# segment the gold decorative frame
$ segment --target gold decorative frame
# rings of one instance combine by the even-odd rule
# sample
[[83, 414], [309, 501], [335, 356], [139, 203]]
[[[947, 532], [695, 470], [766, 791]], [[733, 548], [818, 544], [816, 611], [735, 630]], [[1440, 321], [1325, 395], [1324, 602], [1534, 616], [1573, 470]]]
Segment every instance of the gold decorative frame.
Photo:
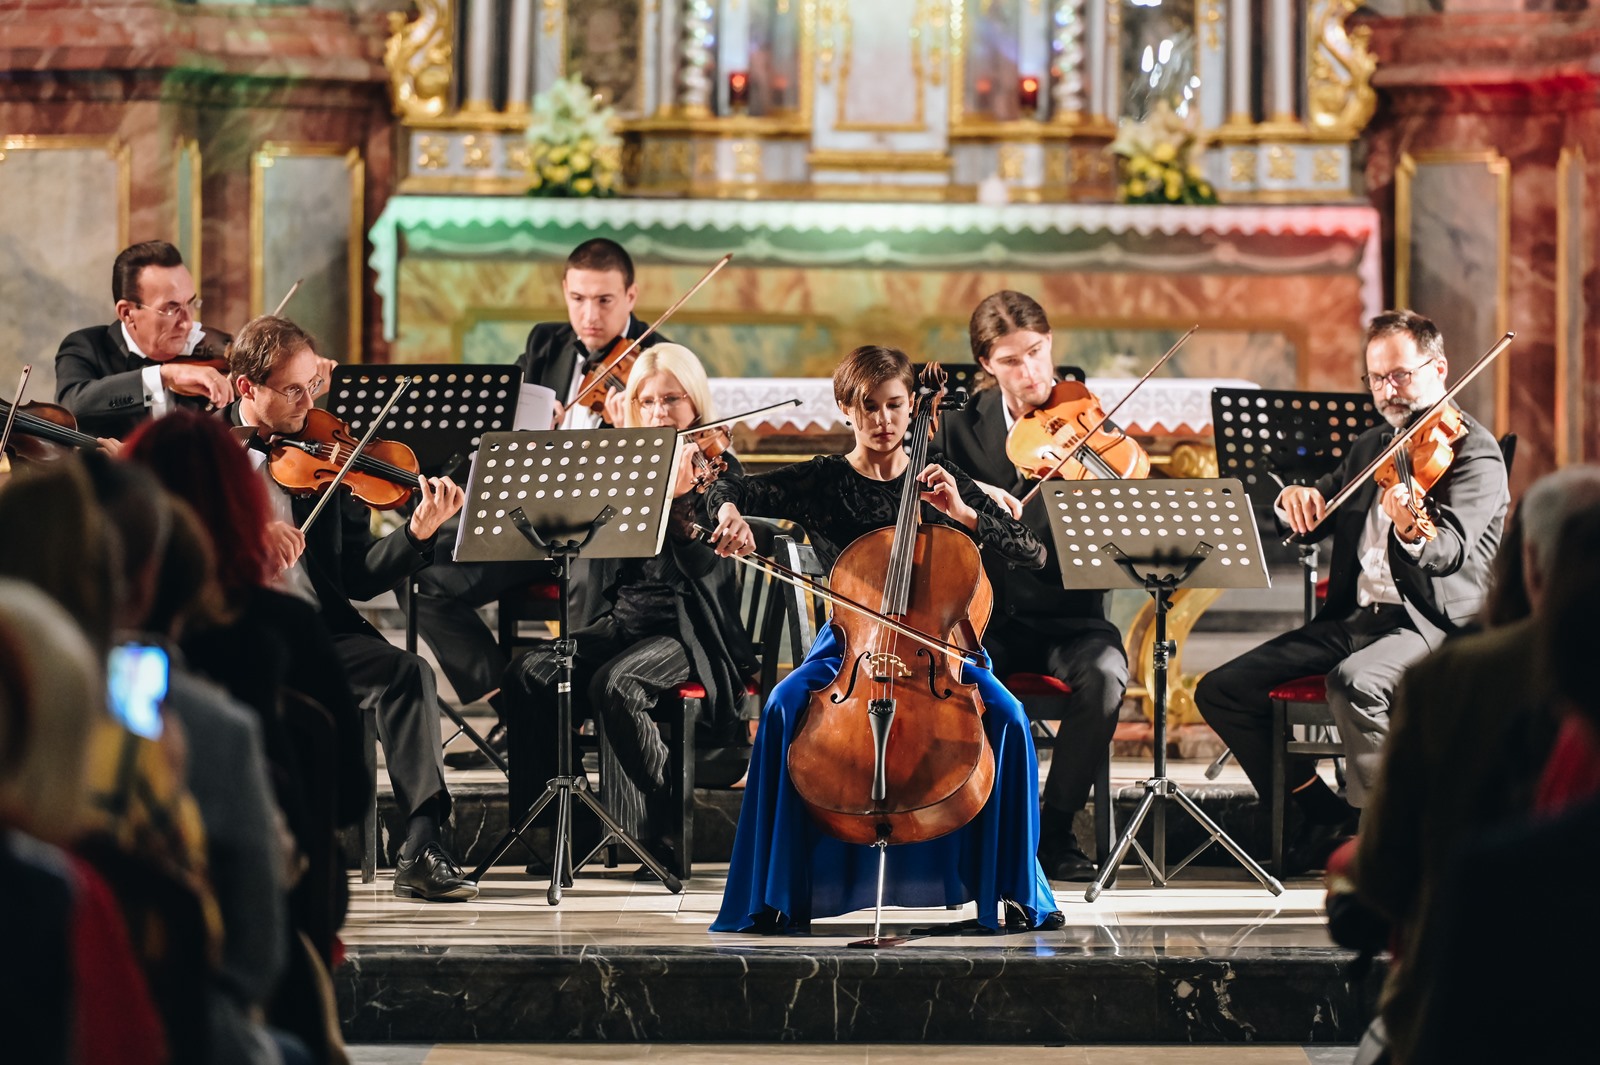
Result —
[[199, 143], [196, 137], [178, 137], [174, 143], [173, 171], [173, 186], [175, 202], [174, 237], [183, 230], [183, 204], [175, 200], [184, 168], [183, 162], [185, 151], [189, 156], [188, 175], [192, 197], [189, 205], [188, 220], [194, 243], [185, 259], [198, 292], [201, 283], [203, 255], [203, 197], [201, 184], [203, 168]]
[[[1570, 259], [1577, 253], [1577, 279], [1580, 285], [1587, 272], [1587, 241], [1583, 239], [1584, 212], [1581, 201], [1575, 205], [1569, 202], [1568, 193], [1575, 167], [1579, 180], [1580, 197], [1587, 189], [1585, 178], [1587, 162], [1582, 148], [1563, 147], [1558, 158], [1556, 188], [1557, 233], [1556, 276], [1557, 324], [1556, 333], [1554, 413], [1555, 459], [1558, 468], [1583, 459], [1586, 404], [1583, 397], [1587, 352], [1582, 333], [1582, 313], [1579, 307], [1577, 344], [1574, 352], [1570, 337], [1573, 312], [1569, 296], [1574, 290]], [[1575, 380], [1570, 370], [1578, 370]]]
[[[1403, 152], [1395, 171], [1395, 305], [1402, 308], [1410, 306], [1412, 215], [1412, 185], [1419, 166], [1427, 164], [1482, 164], [1487, 172], [1496, 179], [1497, 201], [1496, 237], [1498, 242], [1496, 268], [1496, 303], [1494, 317], [1494, 333], [1502, 336], [1507, 329], [1509, 318], [1510, 196], [1510, 161], [1494, 149], [1474, 152], [1446, 151]], [[1510, 358], [1500, 358], [1493, 367], [1494, 431], [1498, 437], [1509, 430]]]
[[129, 145], [118, 137], [106, 137], [83, 135], [24, 135], [7, 135], [0, 139], [0, 164], [10, 152], [23, 151], [74, 150], [98, 149], [106, 151], [117, 167], [118, 197], [118, 244], [121, 249], [130, 245], [131, 217], [131, 166]]
[[266, 308], [264, 247], [266, 226], [265, 209], [265, 173], [279, 158], [294, 157], [343, 158], [349, 177], [350, 216], [348, 234], [348, 329], [345, 358], [353, 362], [360, 358], [361, 350], [365, 225], [365, 165], [359, 149], [336, 144], [270, 141], [262, 143], [251, 159], [250, 212], [250, 317], [261, 315]]

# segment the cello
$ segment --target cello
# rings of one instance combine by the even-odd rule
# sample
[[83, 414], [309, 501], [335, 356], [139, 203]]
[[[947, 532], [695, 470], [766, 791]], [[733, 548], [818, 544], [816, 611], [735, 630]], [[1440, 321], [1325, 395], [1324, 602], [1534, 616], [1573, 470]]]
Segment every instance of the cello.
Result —
[[[922, 372], [910, 434], [910, 454], [895, 525], [860, 536], [840, 553], [829, 578], [832, 591], [853, 601], [880, 600], [879, 613], [897, 625], [853, 611], [832, 620], [841, 637], [842, 666], [831, 683], [813, 695], [787, 755], [791, 783], [815, 820], [829, 833], [847, 842], [879, 846], [880, 902], [886, 845], [927, 841], [962, 828], [984, 807], [993, 785], [996, 764], [981, 721], [985, 706], [975, 684], [964, 682], [960, 673], [968, 658], [956, 650], [977, 651], [994, 599], [975, 544], [961, 529], [921, 521], [921, 498], [915, 472], [925, 467], [936, 410], [943, 395], [944, 373], [935, 363]], [[950, 648], [941, 652], [928, 640], [906, 635], [908, 628]]]

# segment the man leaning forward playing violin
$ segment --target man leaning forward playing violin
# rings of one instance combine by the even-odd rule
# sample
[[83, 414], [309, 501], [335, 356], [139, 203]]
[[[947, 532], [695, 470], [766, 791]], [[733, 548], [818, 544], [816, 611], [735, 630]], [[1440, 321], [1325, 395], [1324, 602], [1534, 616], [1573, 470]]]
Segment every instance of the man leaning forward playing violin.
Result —
[[[432, 560], [438, 528], [463, 505], [464, 492], [448, 478], [418, 477], [416, 505], [406, 525], [379, 540], [370, 535], [367, 509], [347, 498], [331, 500], [303, 537], [298, 530], [317, 503], [316, 496], [291, 496], [268, 476], [269, 497], [277, 516], [271, 524], [278, 561], [285, 566], [279, 589], [305, 598], [318, 607], [334, 637], [334, 647], [362, 710], [374, 713], [397, 805], [407, 818], [406, 835], [396, 863], [394, 894], [431, 900], [473, 899], [478, 891], [443, 847], [439, 830], [452, 802], [444, 782], [436, 680], [428, 662], [387, 642], [350, 603], [380, 595]], [[226, 411], [232, 424], [255, 427], [250, 456], [259, 464], [273, 441], [304, 431], [314, 396], [325, 383], [313, 339], [290, 320], [265, 315], [246, 324], [230, 346], [231, 383], [240, 398]]]
[[[1321, 779], [1311, 759], [1290, 759], [1285, 780], [1304, 819], [1286, 858], [1292, 872], [1320, 866], [1332, 840], [1351, 824], [1375, 782], [1388, 725], [1388, 705], [1404, 670], [1474, 619], [1484, 596], [1509, 500], [1506, 469], [1498, 444], [1489, 430], [1466, 415], [1448, 466], [1424, 494], [1404, 482], [1385, 490], [1371, 479], [1324, 522], [1326, 502], [1363, 471], [1412, 419], [1444, 395], [1448, 366], [1440, 331], [1429, 319], [1408, 310], [1384, 312], [1368, 324], [1364, 379], [1379, 411], [1393, 429], [1379, 425], [1358, 437], [1339, 467], [1312, 486], [1286, 487], [1276, 501], [1277, 516], [1293, 531], [1313, 541], [1333, 536], [1326, 603], [1311, 622], [1277, 637], [1205, 675], [1194, 694], [1201, 713], [1233, 751], [1260, 796], [1269, 794], [1271, 762], [1269, 690], [1301, 676], [1327, 673], [1327, 699], [1346, 751], [1348, 804]], [[1426, 538], [1411, 503], [1437, 527], [1432, 539]]]
[[1043, 791], [1038, 858], [1047, 875], [1056, 880], [1091, 880], [1096, 868], [1082, 850], [1072, 828], [1074, 815], [1086, 805], [1092, 783], [1108, 754], [1129, 674], [1119, 632], [1106, 620], [1104, 592], [1065, 591], [1048, 528], [1049, 519], [1042, 495], [1018, 512], [1016, 497], [1026, 493], [1027, 483], [1007, 456], [1007, 436], [1017, 420], [1048, 401], [1055, 383], [1051, 330], [1043, 309], [1030, 296], [1003, 290], [984, 299], [972, 314], [969, 329], [973, 354], [980, 367], [995, 378], [998, 387], [980, 392], [967, 409], [946, 413], [933, 445], [963, 469], [1043, 541], [1049, 554], [1043, 569], [1029, 570], [1010, 566], [989, 552], [984, 556], [996, 597], [994, 616], [984, 638], [998, 678], [1023, 670], [1051, 675], [1071, 686]]

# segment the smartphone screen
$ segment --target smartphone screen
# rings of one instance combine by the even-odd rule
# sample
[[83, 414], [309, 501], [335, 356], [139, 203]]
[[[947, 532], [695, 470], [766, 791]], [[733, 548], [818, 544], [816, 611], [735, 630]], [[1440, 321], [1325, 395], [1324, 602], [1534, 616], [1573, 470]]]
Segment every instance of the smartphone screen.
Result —
[[136, 735], [153, 740], [160, 737], [162, 730], [160, 707], [168, 689], [169, 663], [166, 651], [160, 647], [137, 644], [125, 644], [112, 648], [108, 665], [108, 687], [110, 707], [115, 718]]

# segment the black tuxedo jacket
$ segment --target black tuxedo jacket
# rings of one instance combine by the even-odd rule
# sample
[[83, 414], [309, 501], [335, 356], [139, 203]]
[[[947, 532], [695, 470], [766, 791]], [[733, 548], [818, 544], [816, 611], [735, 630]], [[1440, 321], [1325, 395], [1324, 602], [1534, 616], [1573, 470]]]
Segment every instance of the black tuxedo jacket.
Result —
[[[1011, 620], [1047, 632], [1065, 635], [1089, 629], [1117, 630], [1105, 618], [1105, 592], [1066, 591], [1062, 585], [1056, 549], [1050, 530], [1045, 501], [1041, 495], [1028, 502], [1021, 520], [1046, 544], [1047, 558], [1043, 568], [1036, 570], [1015, 569], [986, 552], [984, 562], [996, 595], [994, 618], [996, 625]], [[1006, 455], [1006, 429], [1002, 390], [994, 386], [979, 393], [966, 409], [943, 413], [933, 445], [974, 478], [1008, 491], [1020, 498], [1033, 484], [1022, 477]]]
[[[566, 403], [575, 367], [590, 355], [568, 322], [538, 324], [531, 330], [523, 353], [516, 362], [522, 370], [524, 382], [542, 385], [553, 390], [559, 402]], [[636, 316], [630, 315], [627, 335], [637, 337], [648, 326]], [[655, 332], [644, 340], [640, 347], [647, 348], [668, 340]]]
[[[1437, 646], [1445, 636], [1458, 631], [1475, 618], [1487, 589], [1491, 561], [1499, 546], [1509, 495], [1506, 469], [1498, 443], [1485, 427], [1465, 415], [1468, 434], [1455, 445], [1453, 463], [1427, 495], [1426, 506], [1439, 533], [1414, 559], [1391, 533], [1388, 538], [1388, 555], [1392, 573], [1411, 620], [1431, 646]], [[1360, 568], [1358, 554], [1362, 532], [1379, 487], [1370, 477], [1311, 537], [1313, 542], [1333, 536], [1328, 595], [1318, 618], [1345, 618], [1357, 608], [1356, 589]], [[1358, 437], [1340, 466], [1314, 483], [1325, 499], [1332, 497], [1381, 452], [1395, 434], [1391, 427], [1381, 424]]]
[[[149, 416], [140, 373], [153, 362], [129, 352], [120, 322], [78, 330], [62, 340], [55, 359], [56, 381], [56, 400], [74, 413], [82, 432], [95, 436], [123, 438]], [[173, 396], [177, 404], [203, 412], [208, 404], [203, 397]]]

